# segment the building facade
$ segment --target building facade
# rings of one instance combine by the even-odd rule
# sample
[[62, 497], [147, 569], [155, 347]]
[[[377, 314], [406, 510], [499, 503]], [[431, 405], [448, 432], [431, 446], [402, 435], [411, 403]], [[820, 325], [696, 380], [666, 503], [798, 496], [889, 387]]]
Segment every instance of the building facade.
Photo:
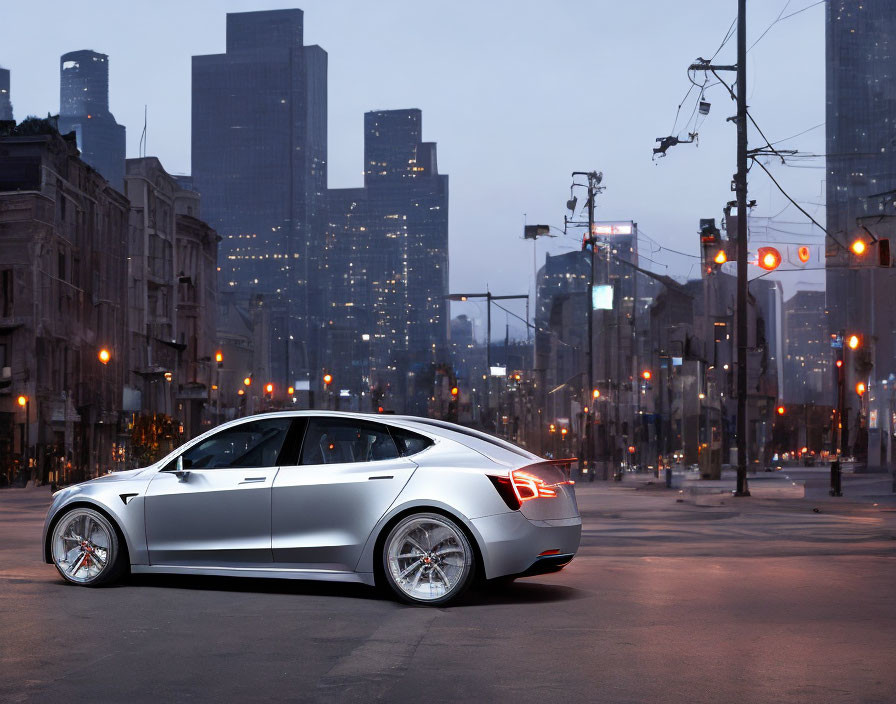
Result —
[[810, 404], [820, 405], [829, 402], [826, 393], [830, 387], [831, 351], [829, 334], [825, 312], [825, 291], [798, 291], [784, 303], [785, 356], [782, 389], [782, 398], [785, 403]]
[[126, 287], [128, 200], [80, 158], [73, 139], [60, 137], [51, 121], [30, 119], [0, 137], [0, 318], [0, 474], [8, 481], [24, 478], [75, 480], [122, 465], [124, 442], [120, 393], [127, 373], [126, 342], [126, 308], [121, 296]]
[[217, 350], [215, 323], [217, 284], [217, 234], [199, 218], [199, 195], [193, 191], [184, 190], [155, 157], [127, 160], [125, 192], [130, 202], [128, 236], [127, 357], [130, 371], [124, 393], [124, 410], [134, 416], [143, 416], [148, 424], [176, 425], [177, 433], [173, 439], [194, 437], [209, 427], [215, 419], [210, 406], [217, 370], [213, 358]]
[[227, 14], [226, 53], [192, 57], [192, 183], [202, 197], [205, 219], [221, 236], [219, 289], [232, 293], [246, 311], [257, 295], [262, 295], [272, 315], [270, 364], [274, 379], [283, 386], [309, 380], [318, 363], [320, 317], [326, 283], [320, 271], [326, 222], [327, 150], [327, 54], [318, 46], [303, 46], [303, 12], [297, 9]]
[[11, 101], [11, 89], [10, 70], [0, 67], [0, 121], [9, 121], [13, 120], [13, 109]]
[[112, 186], [121, 191], [124, 186], [126, 143], [126, 131], [124, 126], [118, 124], [109, 109], [109, 64], [107, 55], [88, 50], [65, 53], [60, 60], [60, 95], [59, 130], [63, 134], [73, 131], [83, 160], [98, 171]]

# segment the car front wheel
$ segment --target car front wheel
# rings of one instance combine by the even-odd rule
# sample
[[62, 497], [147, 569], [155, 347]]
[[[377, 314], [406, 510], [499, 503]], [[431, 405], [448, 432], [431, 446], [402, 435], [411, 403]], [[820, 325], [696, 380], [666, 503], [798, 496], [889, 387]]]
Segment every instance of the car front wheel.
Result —
[[473, 579], [475, 564], [473, 549], [463, 530], [452, 520], [443, 515], [432, 513], [417, 513], [405, 517], [392, 528], [385, 541], [382, 555], [385, 579], [398, 598], [408, 603], [431, 605], [443, 605], [458, 598], [468, 587]]
[[107, 518], [97, 511], [87, 508], [75, 508], [64, 514], [56, 524], [52, 532], [51, 551], [53, 562], [61, 575], [68, 582], [84, 586], [99, 586], [113, 581], [121, 575], [124, 569], [124, 559], [116, 531]]

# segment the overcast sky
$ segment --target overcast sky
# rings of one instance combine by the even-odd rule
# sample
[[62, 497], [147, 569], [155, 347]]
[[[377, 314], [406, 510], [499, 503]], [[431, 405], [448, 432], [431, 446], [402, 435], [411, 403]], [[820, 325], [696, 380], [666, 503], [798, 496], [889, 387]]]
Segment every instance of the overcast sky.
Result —
[[[128, 130], [128, 157], [137, 156], [145, 103], [149, 112], [148, 148], [173, 174], [190, 172], [190, 56], [225, 51], [225, 12], [298, 7], [305, 11], [305, 44], [320, 44], [329, 54], [329, 187], [362, 185], [363, 112], [374, 109], [421, 108], [425, 140], [438, 142], [439, 170], [450, 175], [450, 284], [453, 291], [490, 290], [499, 295], [532, 291], [533, 245], [521, 239], [523, 222], [562, 225], [572, 171], [603, 170], [606, 191], [598, 200], [598, 219], [636, 220], [649, 240], [642, 243], [643, 263], [656, 271], [682, 277], [698, 275], [698, 219], [721, 216], [721, 207], [734, 197], [729, 188], [734, 168], [735, 128], [724, 120], [735, 110], [722, 85], [707, 91], [712, 110], [699, 127], [699, 145], [674, 146], [666, 159], [650, 161], [655, 138], [670, 134], [678, 105], [689, 87], [685, 68], [697, 56], [709, 57], [717, 49], [736, 14], [736, 0], [540, 1], [307, 0], [299, 3], [238, 1], [58, 2], [23, 3], [0, 0], [0, 65], [12, 70], [12, 99], [16, 118], [59, 112], [59, 55], [76, 49], [92, 49], [110, 55], [110, 108]], [[749, 0], [748, 40], [751, 45], [778, 17], [809, 8], [774, 25], [749, 54], [749, 103], [753, 115], [770, 141], [784, 139], [824, 122], [824, 5], [811, 0]], [[806, 220], [781, 196], [765, 175], [755, 167], [750, 176], [750, 196], [758, 201], [755, 216], [777, 216], [768, 228], [753, 224], [751, 249], [765, 239], [822, 244], [821, 232], [798, 224]], [[823, 224], [823, 160], [813, 160], [796, 167], [770, 166], [783, 187]], [[823, 155], [824, 126], [778, 146]], [[538, 259], [576, 247], [580, 234], [538, 242]], [[817, 271], [783, 275], [788, 296], [798, 287], [819, 287], [823, 279]], [[683, 135], [697, 95], [693, 91], [682, 109], [676, 131]], [[716, 60], [734, 63], [734, 36]], [[483, 306], [456, 304], [452, 312], [480, 315]], [[693, 256], [657, 249], [662, 245]]]

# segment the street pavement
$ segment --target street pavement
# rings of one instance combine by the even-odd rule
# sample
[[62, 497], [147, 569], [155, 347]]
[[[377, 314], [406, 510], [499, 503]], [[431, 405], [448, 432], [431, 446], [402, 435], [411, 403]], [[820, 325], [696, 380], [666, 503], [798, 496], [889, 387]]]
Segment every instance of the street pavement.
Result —
[[405, 607], [361, 586], [288, 581], [187, 577], [132, 577], [116, 587], [87, 589], [64, 585], [53, 567], [40, 562], [40, 529], [50, 497], [47, 489], [0, 490], [0, 702], [328, 702], [405, 701], [667, 703], [896, 702], [896, 511], [892, 503], [864, 495], [834, 499], [823, 495], [798, 498], [784, 491], [745, 499], [718, 493], [709, 497], [665, 488], [660, 481], [628, 476], [623, 483], [577, 484], [584, 524], [582, 549], [573, 563], [562, 572], [475, 591], [461, 605], [438, 609]]

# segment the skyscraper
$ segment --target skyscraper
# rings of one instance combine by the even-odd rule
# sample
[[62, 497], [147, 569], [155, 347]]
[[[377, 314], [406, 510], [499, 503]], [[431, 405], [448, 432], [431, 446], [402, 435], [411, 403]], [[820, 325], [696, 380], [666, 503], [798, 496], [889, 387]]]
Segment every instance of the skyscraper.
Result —
[[324, 285], [318, 271], [326, 226], [327, 80], [327, 54], [319, 46], [303, 46], [303, 12], [297, 9], [227, 14], [226, 53], [192, 57], [192, 176], [194, 188], [202, 194], [204, 218], [221, 234], [219, 290], [234, 293], [245, 305], [261, 296], [272, 312], [271, 368], [276, 382], [287, 385], [309, 377], [317, 366], [319, 315], [323, 305]]
[[[861, 398], [853, 393], [846, 393], [844, 426], [868, 435], [868, 465], [880, 463], [879, 437], [890, 438], [893, 418], [887, 407], [889, 391], [885, 384], [896, 371], [896, 269], [878, 266], [874, 239], [884, 237], [896, 245], [896, 222], [892, 205], [896, 197], [896, 6], [888, 0], [832, 0], [826, 4], [826, 89], [827, 247], [826, 266], [828, 329], [830, 333], [847, 332], [863, 335], [862, 364], [847, 362], [845, 370], [850, 387], [859, 380], [867, 385], [868, 392]], [[867, 256], [852, 255], [846, 248], [858, 237], [869, 243]], [[832, 387], [828, 403], [836, 403]]]
[[10, 72], [8, 69], [0, 68], [0, 120], [13, 120], [13, 116], [10, 92]]
[[108, 56], [94, 51], [82, 50], [64, 54], [60, 60], [60, 106], [59, 129], [62, 134], [74, 131], [82, 159], [95, 169], [118, 190], [122, 192], [124, 185], [126, 142], [126, 131], [124, 126], [118, 124], [109, 110], [109, 87]]
[[[335, 189], [330, 192], [326, 269], [330, 286], [328, 324], [328, 348], [335, 348], [339, 328], [369, 335], [370, 351], [369, 386], [375, 394], [384, 393], [387, 405], [398, 410], [425, 412], [428, 391], [424, 388], [428, 365], [447, 360], [448, 226], [448, 176], [438, 173], [436, 143], [422, 142], [422, 112], [418, 109], [367, 112], [365, 116], [365, 186], [361, 189]], [[346, 373], [357, 378], [361, 370], [357, 369]]]

